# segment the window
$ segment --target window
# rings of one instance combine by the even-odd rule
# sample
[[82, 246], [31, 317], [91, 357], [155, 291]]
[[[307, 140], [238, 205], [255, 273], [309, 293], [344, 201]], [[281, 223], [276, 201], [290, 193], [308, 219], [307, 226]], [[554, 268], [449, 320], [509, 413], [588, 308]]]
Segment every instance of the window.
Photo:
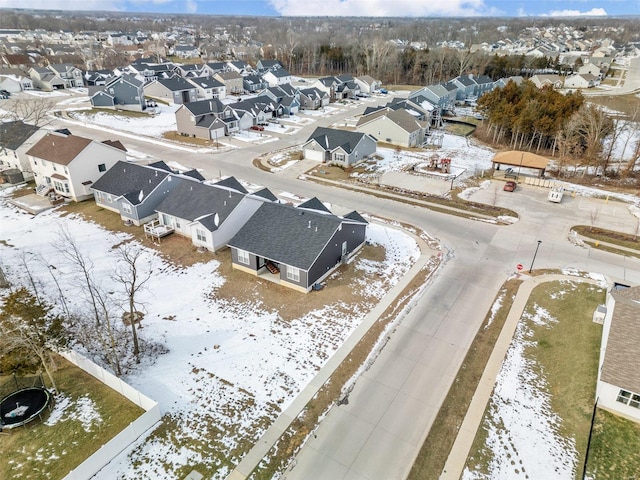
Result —
[[626, 405], [628, 405], [634, 408], [640, 409], [640, 394], [636, 394], [625, 390], [620, 390], [617, 397], [617, 401]]
[[127, 203], [122, 203], [122, 209], [124, 213], [131, 214], [132, 210], [130, 205]]
[[106, 170], [106, 164], [102, 163], [104, 164], [99, 164], [98, 167], [99, 172], [105, 172]]
[[107, 194], [107, 201], [108, 203], [112, 203], [112, 198], [110, 194]]
[[196, 237], [198, 241], [206, 242], [206, 232], [200, 229], [196, 229]]
[[238, 249], [238, 262], [247, 265], [251, 264], [250, 263], [249, 254], [247, 251]]
[[345, 156], [346, 155], [337, 153], [337, 154], [334, 155], [335, 161], [342, 162], [346, 161], [345, 160]]
[[300, 272], [299, 268], [288, 266], [287, 269], [287, 279], [297, 282], [301, 281], [300, 280]]

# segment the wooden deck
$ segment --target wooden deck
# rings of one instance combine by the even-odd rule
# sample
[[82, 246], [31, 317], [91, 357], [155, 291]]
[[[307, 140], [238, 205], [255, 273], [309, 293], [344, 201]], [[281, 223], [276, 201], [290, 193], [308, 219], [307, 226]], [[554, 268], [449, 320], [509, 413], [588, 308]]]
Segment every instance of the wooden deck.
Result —
[[155, 243], [160, 243], [161, 239], [173, 233], [175, 229], [171, 226], [161, 224], [158, 220], [154, 220], [145, 224], [144, 225], [144, 232], [146, 238], [151, 238]]

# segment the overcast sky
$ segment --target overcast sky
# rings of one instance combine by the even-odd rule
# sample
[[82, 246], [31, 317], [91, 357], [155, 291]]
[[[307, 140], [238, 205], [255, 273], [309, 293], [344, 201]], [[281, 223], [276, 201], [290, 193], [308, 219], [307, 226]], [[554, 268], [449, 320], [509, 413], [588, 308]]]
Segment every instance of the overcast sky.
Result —
[[103, 10], [131, 12], [188, 13], [233, 15], [284, 16], [385, 16], [408, 17], [458, 16], [549, 16], [553, 17], [568, 16], [603, 16], [640, 15], [640, 0], [435, 0], [81, 0], [0, 0], [0, 8], [16, 8], [83, 10]]

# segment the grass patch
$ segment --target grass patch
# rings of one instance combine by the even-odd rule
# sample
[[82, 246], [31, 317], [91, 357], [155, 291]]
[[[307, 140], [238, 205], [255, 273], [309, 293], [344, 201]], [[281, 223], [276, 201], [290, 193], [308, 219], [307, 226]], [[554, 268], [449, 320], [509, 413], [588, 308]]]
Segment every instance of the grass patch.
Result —
[[[546, 381], [552, 412], [562, 419], [557, 428], [558, 435], [566, 440], [574, 439], [577, 453], [576, 471], [578, 471], [584, 460], [589, 432], [596, 385], [602, 326], [592, 322], [593, 310], [604, 301], [604, 289], [586, 284], [574, 284], [567, 282], [549, 282], [541, 285], [534, 289], [529, 299], [521, 322], [526, 322], [527, 331], [523, 354], [531, 364], [530, 369]], [[491, 425], [500, 432], [502, 438], [511, 437], [512, 433], [506, 430], [500, 418], [493, 417], [491, 413], [495, 401], [492, 397], [485, 413], [483, 422], [476, 435], [467, 463], [468, 470], [483, 475], [491, 475], [488, 466], [494, 457], [494, 452], [486, 444], [488, 430]], [[540, 307], [556, 320], [537, 323], [530, 319]], [[529, 464], [539, 460], [533, 452], [522, 452], [522, 458], [529, 459]], [[514, 465], [513, 475], [523, 465]], [[531, 384], [532, 389], [541, 388]]]
[[441, 474], [449, 454], [486, 365], [505, 322], [518, 289], [522, 281], [517, 278], [506, 281], [495, 299], [501, 303], [495, 314], [488, 312], [482, 325], [473, 341], [453, 383], [432, 425], [428, 435], [422, 446], [408, 477], [408, 480], [437, 480]]
[[582, 225], [573, 226], [571, 230], [583, 236], [599, 242], [605, 242], [614, 244], [619, 246], [636, 250], [637, 250], [640, 255], [640, 235], [635, 235], [594, 227]]
[[603, 409], [598, 409], [595, 418], [587, 468], [587, 477], [596, 480], [636, 479], [640, 470], [640, 424], [631, 421], [615, 415]]
[[[68, 413], [61, 420], [50, 426], [43, 423], [35, 423], [0, 436], [0, 449], [3, 453], [3, 460], [0, 464], [0, 478], [43, 479], [61, 479], [133, 421], [145, 412], [113, 390], [82, 370], [61, 358], [57, 357], [58, 370], [54, 374], [61, 395], [57, 396], [59, 409], [68, 398], [70, 404], [64, 412]], [[87, 413], [87, 404], [100, 420], [84, 424], [79, 418], [79, 400], [85, 407], [80, 411]]]
[[476, 127], [475, 126], [467, 125], [459, 123], [446, 122], [443, 128], [446, 132], [456, 135], [461, 136], [467, 136], [471, 134], [475, 131]]
[[221, 147], [224, 145], [214, 142], [216, 141], [182, 135], [181, 135], [176, 131], [167, 131], [162, 134], [163, 138], [171, 141], [176, 143], [180, 143], [190, 145], [210, 147]]
[[630, 252], [626, 250], [622, 250], [611, 246], [598, 243], [596, 246], [596, 242], [590, 241], [583, 242], [593, 248], [615, 254], [623, 256], [629, 256], [633, 257], [640, 258], [640, 252], [634, 253], [635, 252]]
[[[149, 118], [152, 116], [150, 113], [125, 110], [116, 110], [96, 108], [86, 110], [82, 110], [80, 113], [81, 116], [94, 115], [99, 113], [116, 117], [139, 118]], [[73, 118], [77, 118], [79, 115], [71, 111], [67, 114]]]

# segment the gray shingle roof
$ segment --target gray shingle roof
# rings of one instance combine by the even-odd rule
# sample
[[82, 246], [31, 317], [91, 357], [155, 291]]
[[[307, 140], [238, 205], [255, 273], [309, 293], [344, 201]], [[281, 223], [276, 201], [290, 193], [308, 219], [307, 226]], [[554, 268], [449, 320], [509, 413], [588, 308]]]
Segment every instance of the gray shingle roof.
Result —
[[264, 203], [256, 212], [229, 243], [229, 245], [276, 262], [296, 267], [308, 271], [342, 222], [337, 216], [318, 213], [278, 203]]
[[299, 208], [310, 210], [313, 210], [321, 212], [331, 213], [329, 209], [316, 197], [313, 197], [298, 205], [298, 209]]
[[9, 122], [0, 122], [0, 147], [15, 151], [18, 148], [37, 131], [39, 130], [39, 127], [23, 123], [22, 121], [13, 121]]
[[168, 89], [172, 91], [176, 91], [191, 90], [196, 88], [186, 80], [181, 77], [174, 77], [172, 78], [162, 79], [158, 79], [157, 82], [164, 86]]
[[[211, 231], [217, 230], [217, 226], [223, 223], [244, 197], [244, 193], [239, 193], [212, 185], [190, 181], [186, 181], [177, 186], [160, 204], [156, 209], [157, 211], [190, 221], [198, 220], [203, 226]], [[218, 225], [215, 224], [214, 220], [216, 213], [218, 217]]]
[[365, 135], [364, 133], [326, 128], [322, 127], [318, 127], [312, 134], [307, 141], [314, 140], [326, 150], [334, 150], [335, 148], [342, 147], [347, 153], [351, 153], [355, 147]]
[[251, 193], [251, 195], [267, 199], [276, 202], [278, 199], [268, 188], [264, 188], [262, 189]]
[[213, 99], [203, 100], [193, 102], [189, 102], [183, 105], [183, 107], [189, 110], [192, 114], [196, 116], [203, 115], [211, 113], [221, 113], [225, 110], [225, 105], [221, 101], [216, 98]]
[[170, 173], [154, 167], [134, 164], [123, 161], [119, 161], [111, 168], [102, 175], [92, 186], [93, 190], [104, 192], [116, 196], [123, 196], [132, 204], [137, 205], [165, 179]]
[[221, 187], [225, 187], [236, 191], [245, 194], [249, 193], [248, 192], [245, 187], [242, 186], [238, 180], [234, 176], [230, 176], [215, 183], [214, 185]]

